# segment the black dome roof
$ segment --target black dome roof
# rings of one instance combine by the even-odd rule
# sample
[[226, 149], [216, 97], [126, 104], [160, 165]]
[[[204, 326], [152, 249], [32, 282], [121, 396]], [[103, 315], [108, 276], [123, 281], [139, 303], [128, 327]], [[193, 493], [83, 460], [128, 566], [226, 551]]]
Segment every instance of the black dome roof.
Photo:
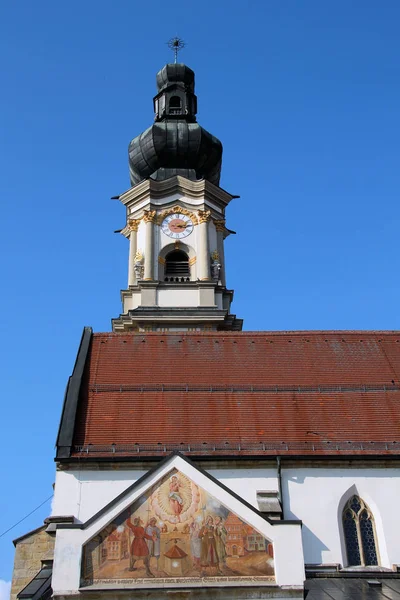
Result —
[[222, 155], [222, 145], [220, 141], [200, 126], [196, 121], [197, 99], [194, 93], [194, 72], [184, 64], [167, 64], [158, 72], [156, 77], [158, 92], [154, 99], [155, 123], [129, 143], [129, 159], [130, 177], [132, 186], [149, 177], [158, 180], [164, 180], [177, 174], [192, 180], [206, 179], [215, 184], [219, 185]]
[[192, 69], [181, 63], [166, 64], [157, 74], [156, 77], [157, 88], [159, 92], [173, 83], [182, 83], [189, 88], [192, 93], [194, 93], [194, 85], [195, 75]]

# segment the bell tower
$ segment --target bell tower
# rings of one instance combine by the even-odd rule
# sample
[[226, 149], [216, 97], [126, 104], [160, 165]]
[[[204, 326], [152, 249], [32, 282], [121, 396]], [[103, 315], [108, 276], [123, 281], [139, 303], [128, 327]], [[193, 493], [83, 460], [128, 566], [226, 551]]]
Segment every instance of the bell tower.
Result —
[[164, 66], [156, 75], [157, 93], [154, 99], [155, 123], [129, 143], [129, 163], [131, 188], [117, 197], [126, 207], [126, 226], [120, 231], [129, 241], [128, 287], [121, 292], [124, 313], [112, 321], [113, 331], [242, 330], [242, 321], [229, 312], [234, 292], [226, 288], [224, 249], [224, 241], [232, 232], [226, 227], [225, 209], [234, 196], [219, 187], [223, 144], [196, 122], [197, 100], [194, 90], [194, 72], [184, 64], [172, 63]]

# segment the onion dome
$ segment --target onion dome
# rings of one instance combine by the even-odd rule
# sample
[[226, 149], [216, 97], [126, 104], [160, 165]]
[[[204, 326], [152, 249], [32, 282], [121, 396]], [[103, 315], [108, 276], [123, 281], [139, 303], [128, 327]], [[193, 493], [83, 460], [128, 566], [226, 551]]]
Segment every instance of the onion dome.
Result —
[[155, 123], [140, 135], [133, 139], [129, 145], [129, 164], [131, 185], [133, 186], [145, 179], [165, 180], [175, 175], [181, 175], [192, 180], [206, 179], [219, 186], [222, 155], [222, 144], [218, 139], [204, 129], [196, 122], [197, 100], [194, 90], [194, 72], [184, 64], [166, 64], [157, 74], [156, 79], [158, 92], [154, 99]]

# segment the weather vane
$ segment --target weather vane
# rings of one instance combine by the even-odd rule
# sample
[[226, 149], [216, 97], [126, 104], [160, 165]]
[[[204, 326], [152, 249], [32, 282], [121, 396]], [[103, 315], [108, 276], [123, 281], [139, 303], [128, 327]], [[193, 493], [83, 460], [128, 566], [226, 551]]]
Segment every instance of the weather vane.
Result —
[[174, 62], [177, 63], [178, 52], [184, 48], [185, 47], [185, 43], [182, 39], [178, 37], [175, 37], [170, 39], [167, 43], [168, 47], [174, 52]]

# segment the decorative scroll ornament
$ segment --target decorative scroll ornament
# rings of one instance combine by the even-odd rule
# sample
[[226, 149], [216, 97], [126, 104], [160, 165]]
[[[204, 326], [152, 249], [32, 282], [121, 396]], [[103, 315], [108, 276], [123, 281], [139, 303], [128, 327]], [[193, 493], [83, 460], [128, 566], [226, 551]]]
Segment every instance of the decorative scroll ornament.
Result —
[[217, 250], [214, 250], [211, 255], [211, 271], [212, 279], [215, 281], [219, 281], [220, 276], [221, 266], [219, 254]]
[[144, 264], [143, 266], [144, 258], [142, 251], [138, 249], [136, 252], [134, 262], [134, 269], [136, 280], [137, 281], [143, 279], [144, 269]]
[[198, 213], [198, 220], [199, 224], [203, 223], [207, 223], [210, 220], [211, 216], [211, 211], [205, 211], [199, 210]]
[[128, 226], [131, 232], [132, 231], [137, 232], [140, 224], [141, 219], [130, 219], [128, 222]]
[[154, 223], [156, 219], [156, 210], [145, 210], [144, 213], [143, 219], [145, 223], [151, 222]]
[[169, 216], [171, 214], [178, 213], [189, 217], [192, 221], [195, 226], [198, 222], [196, 215], [190, 211], [185, 208], [178, 205], [176, 205], [172, 207], [163, 211], [158, 215], [157, 220], [157, 224], [161, 224], [165, 217]]
[[225, 230], [225, 226], [226, 222], [225, 219], [218, 220], [214, 219], [214, 223], [215, 227], [218, 232], [222, 232]]
[[138, 249], [135, 254], [135, 263], [137, 262], [142, 263], [144, 258], [142, 251], [139, 249]]

